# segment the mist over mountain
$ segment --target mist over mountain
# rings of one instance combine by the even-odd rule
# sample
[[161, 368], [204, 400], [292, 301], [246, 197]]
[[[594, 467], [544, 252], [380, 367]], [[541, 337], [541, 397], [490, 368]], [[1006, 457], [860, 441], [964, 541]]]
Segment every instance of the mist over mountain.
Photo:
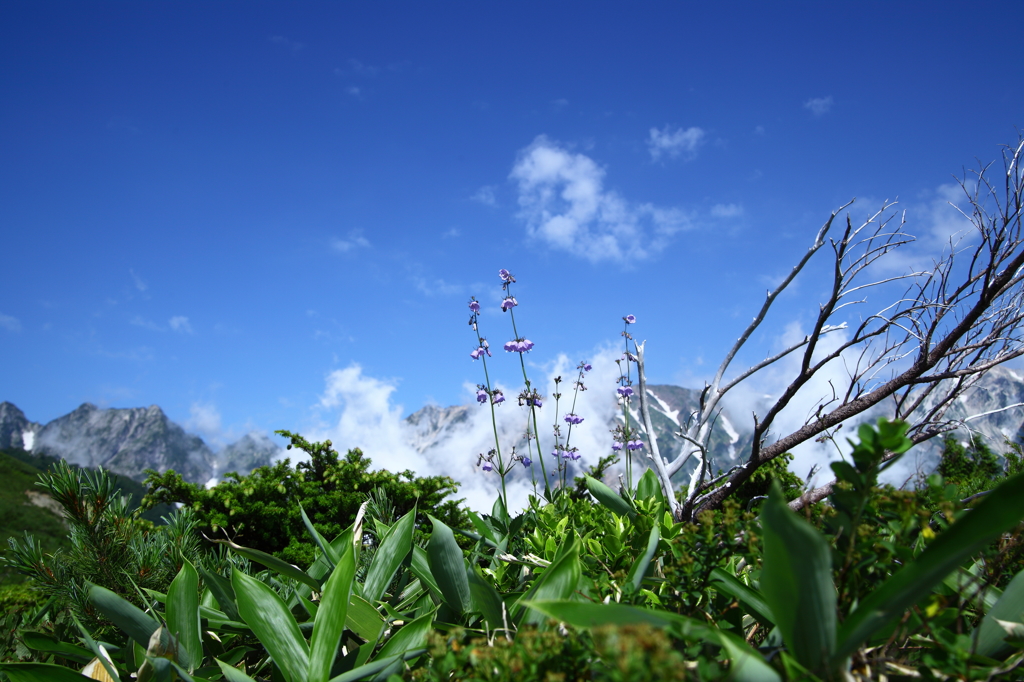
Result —
[[[142, 481], [148, 468], [163, 472], [171, 468], [191, 482], [205, 483], [232, 471], [243, 475], [283, 457], [285, 452], [265, 434], [253, 431], [216, 453], [197, 435], [190, 434], [167, 417], [160, 407], [102, 409], [88, 403], [44, 425], [30, 421], [18, 407], [5, 401], [0, 404], [0, 449], [13, 448], [59, 457], [85, 467], [103, 467], [115, 473]], [[470, 463], [493, 446], [493, 430], [485, 407], [473, 404], [444, 407], [429, 404], [399, 422], [392, 441], [418, 457], [417, 474], [444, 474], [468, 484], [478, 472]], [[990, 371], [979, 384], [958, 399], [946, 413], [949, 419], [968, 419], [970, 428], [984, 437], [996, 452], [1006, 451], [1005, 442], [1024, 439], [1024, 409], [1001, 409], [1024, 401], [1024, 375], [1002, 366]], [[699, 405], [700, 391], [672, 385], [649, 385], [648, 391], [655, 434], [662, 455], [671, 462], [683, 446], [675, 434]], [[750, 413], [726, 403], [715, 421], [709, 449], [713, 470], [725, 470], [748, 457], [753, 425]], [[621, 411], [596, 411], [587, 440], [587, 458], [571, 465], [570, 473], [576, 476], [596, 461], [596, 455], [610, 452], [611, 433], [625, 418]], [[938, 438], [915, 447], [907, 471], [929, 470], [936, 465], [942, 445]], [[497, 424], [503, 448], [515, 445], [523, 453], [526, 442], [504, 414]], [[819, 450], [809, 459], [822, 465], [836, 456], [833, 446], [809, 444]], [[374, 465], [401, 470], [412, 464], [380, 458]], [[639, 404], [634, 399], [629, 419], [634, 428], [640, 423]], [[884, 416], [885, 404], [860, 417], [860, 422]], [[684, 483], [695, 462], [689, 463], [676, 476], [677, 483]], [[837, 435], [837, 440], [855, 436], [855, 427], [849, 424]], [[530, 481], [529, 473], [517, 466], [511, 477]], [[806, 476], [806, 456], [793, 472]], [[963, 428], [953, 435], [963, 441], [970, 436]], [[542, 434], [542, 440], [550, 441], [550, 434]], [[646, 463], [645, 455], [636, 461]], [[294, 460], [302, 455], [290, 453]]]

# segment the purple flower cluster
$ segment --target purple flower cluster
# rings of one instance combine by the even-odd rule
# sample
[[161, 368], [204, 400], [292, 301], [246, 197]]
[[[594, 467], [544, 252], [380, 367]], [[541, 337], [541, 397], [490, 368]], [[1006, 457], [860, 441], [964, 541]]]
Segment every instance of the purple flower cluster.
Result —
[[498, 274], [502, 282], [507, 285], [516, 281], [515, 277], [506, 269], [500, 269]]
[[564, 421], [569, 424], [573, 425], [576, 424], [580, 424], [584, 419], [580, 417], [573, 413], [571, 413], [564, 416]]
[[481, 339], [481, 345], [475, 350], [470, 353], [473, 360], [475, 360], [481, 357], [485, 354], [489, 357], [491, 357], [491, 353], [489, 350], [489, 345], [485, 339]]
[[492, 404], [496, 405], [506, 401], [502, 391], [499, 389], [493, 389], [491, 396], [491, 400]]
[[635, 394], [633, 390], [630, 386], [618, 387], [617, 390], [618, 394], [622, 397], [629, 397]]
[[515, 339], [504, 344], [504, 350], [507, 352], [517, 352], [522, 353], [530, 351], [534, 347], [534, 343], [527, 339]]
[[630, 314], [631, 315], [624, 316], [623, 319], [627, 324], [632, 324], [636, 322], [636, 318], [634, 315]]
[[514, 297], [508, 296], [502, 301], [501, 308], [503, 312], [505, 312], [518, 305], [517, 301]]
[[487, 391], [485, 387], [478, 385], [476, 396], [478, 403], [484, 403], [488, 401], [489, 396]]
[[473, 314], [479, 313], [481, 308], [479, 302], [474, 299], [472, 299], [469, 304], [469, 308]]
[[627, 448], [631, 451], [642, 449], [644, 447], [644, 443], [639, 440], [632, 440], [627, 444]]

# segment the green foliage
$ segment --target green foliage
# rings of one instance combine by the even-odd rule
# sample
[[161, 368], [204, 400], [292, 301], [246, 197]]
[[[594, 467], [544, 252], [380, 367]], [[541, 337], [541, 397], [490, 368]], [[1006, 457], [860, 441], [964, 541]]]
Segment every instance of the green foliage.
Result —
[[1004, 473], [998, 457], [985, 442], [983, 437], [978, 434], [972, 434], [970, 441], [965, 446], [951, 435], [944, 440], [944, 447], [937, 471], [946, 481], [957, 486], [962, 499], [980, 492], [991, 489], [996, 479]]
[[[21, 537], [27, 530], [32, 532], [44, 552], [50, 553], [60, 548], [70, 548], [68, 529], [55, 509], [49, 509], [31, 503], [27, 492], [37, 493], [36, 482], [41, 470], [4, 451], [0, 453], [0, 544], [0, 550], [6, 551], [9, 539]], [[0, 566], [0, 585], [21, 581], [25, 578], [7, 566]], [[35, 499], [45, 504], [45, 499], [35, 494]]]
[[180, 475], [172, 471], [161, 474], [151, 471], [146, 481], [150, 489], [142, 504], [144, 508], [161, 503], [180, 503], [194, 510], [201, 530], [210, 538], [227, 536], [240, 545], [272, 554], [296, 565], [309, 565], [314, 559], [316, 543], [307, 533], [301, 515], [299, 504], [319, 533], [327, 538], [337, 536], [375, 489], [388, 498], [393, 514], [403, 515], [417, 506], [424, 514], [428, 512], [455, 528], [467, 524], [459, 500], [447, 499], [457, 491], [458, 484], [448, 477], [416, 477], [412, 471], [393, 473], [384, 470], [370, 471], [371, 461], [358, 449], [350, 450], [342, 457], [332, 449], [331, 441], [309, 443], [300, 436], [286, 431], [278, 431], [292, 440], [289, 449], [298, 448], [310, 457], [292, 466], [288, 459], [267, 467], [260, 467], [244, 477], [230, 472], [221, 483], [209, 489], [183, 480]]

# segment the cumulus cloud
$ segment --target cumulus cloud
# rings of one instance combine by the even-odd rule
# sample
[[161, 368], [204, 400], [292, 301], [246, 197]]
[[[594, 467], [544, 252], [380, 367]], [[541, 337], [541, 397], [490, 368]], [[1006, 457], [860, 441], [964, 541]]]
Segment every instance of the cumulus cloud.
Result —
[[190, 416], [185, 422], [186, 429], [197, 433], [212, 441], [218, 441], [222, 432], [222, 417], [218, 410], [213, 404], [193, 402], [190, 408]]
[[368, 248], [372, 245], [363, 235], [363, 231], [357, 229], [349, 232], [346, 239], [335, 238], [331, 242], [331, 247], [335, 250], [342, 253], [347, 253], [359, 248]]
[[187, 317], [183, 316], [175, 316], [170, 318], [168, 322], [172, 330], [179, 333], [193, 334], [193, 330]]
[[20, 321], [15, 317], [0, 313], [0, 328], [6, 329], [7, 331], [14, 332], [20, 332], [22, 327]]
[[833, 105], [833, 100], [832, 96], [825, 96], [827, 97], [815, 98], [811, 98], [804, 102], [803, 106], [810, 111], [815, 116], [821, 116], [830, 111]]
[[[357, 363], [328, 374], [319, 403], [320, 423], [309, 430], [309, 437], [319, 441], [330, 439], [338, 451], [359, 447], [373, 460], [374, 467], [393, 471], [412, 470], [419, 476], [448, 475], [462, 484], [459, 493], [475, 510], [490, 511], [501, 481], [494, 472], [485, 472], [476, 466], [478, 456], [494, 447], [494, 434], [488, 406], [475, 404], [475, 386], [465, 386], [465, 419], [446, 435], [443, 446], [417, 440], [414, 428], [402, 418], [404, 408], [393, 401], [398, 382], [367, 376]], [[585, 421], [573, 428], [571, 444], [579, 448], [581, 468], [597, 461], [599, 456], [610, 452], [611, 438], [607, 425], [617, 411], [614, 389], [618, 371], [614, 361], [621, 353], [607, 348], [596, 352], [589, 360], [595, 369], [584, 379], [589, 390], [579, 393], [575, 410]], [[509, 456], [514, 445], [519, 453], [526, 444], [521, 440], [527, 424], [528, 411], [516, 405], [517, 387], [499, 385], [508, 399], [496, 411], [499, 437], [503, 454]], [[548, 368], [534, 372], [536, 385], [551, 388], [555, 376], [563, 377], [561, 391], [568, 399], [577, 362], [561, 354]], [[511, 508], [522, 509], [533, 489], [529, 470], [517, 464], [507, 480]], [[552, 424], [554, 403], [548, 400], [540, 411], [541, 445], [548, 468], [554, 467]], [[529, 454], [536, 463], [538, 459], [534, 445]], [[534, 474], [540, 475], [539, 462], [532, 467]], [[560, 413], [567, 412], [563, 402]]]
[[678, 128], [673, 131], [667, 124], [662, 131], [655, 128], [650, 129], [647, 144], [652, 160], [657, 161], [664, 155], [673, 158], [682, 157], [687, 160], [694, 158], [698, 147], [703, 143], [706, 135], [705, 131], [698, 127], [691, 127], [686, 129]]
[[650, 204], [632, 204], [612, 190], [603, 187], [605, 172], [594, 160], [583, 154], [571, 152], [541, 135], [528, 147], [521, 151], [509, 177], [518, 183], [519, 216], [526, 223], [528, 235], [554, 248], [597, 262], [603, 260], [643, 259], [664, 248], [676, 232], [690, 227], [690, 217], [677, 208], [657, 208]]
[[148, 289], [148, 285], [137, 275], [133, 269], [130, 269], [129, 272], [133, 280], [134, 285], [136, 289], [140, 292], [144, 292]]

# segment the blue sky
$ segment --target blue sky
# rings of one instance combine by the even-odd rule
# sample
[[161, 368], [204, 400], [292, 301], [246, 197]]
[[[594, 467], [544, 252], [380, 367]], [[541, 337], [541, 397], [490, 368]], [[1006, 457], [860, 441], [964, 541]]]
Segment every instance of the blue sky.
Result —
[[[217, 445], [251, 429], [311, 429], [333, 419], [335, 382], [347, 377], [349, 401], [366, 388], [393, 414], [472, 400], [467, 386], [482, 380], [465, 307], [472, 294], [484, 302], [483, 330], [498, 346], [512, 335], [499, 309], [499, 267], [516, 274], [519, 327], [536, 345], [528, 360], [542, 374], [564, 354], [573, 364], [617, 343], [623, 314], [636, 314], [653, 382], [698, 386], [759, 307], [766, 288], [789, 271], [831, 211], [856, 196], [855, 218], [898, 196], [914, 230], [929, 231], [961, 170], [995, 159], [1024, 123], [1019, 27], [1024, 20], [1022, 3], [719, 3], [366, 3], [8, 2], [0, 6], [0, 219], [4, 282], [0, 290], [0, 400], [13, 401], [34, 421], [47, 422], [87, 401], [110, 407], [158, 406]], [[762, 355], [814, 315], [828, 263], [809, 269], [780, 303], [750, 357]], [[497, 375], [516, 382], [512, 358], [494, 358]]]

